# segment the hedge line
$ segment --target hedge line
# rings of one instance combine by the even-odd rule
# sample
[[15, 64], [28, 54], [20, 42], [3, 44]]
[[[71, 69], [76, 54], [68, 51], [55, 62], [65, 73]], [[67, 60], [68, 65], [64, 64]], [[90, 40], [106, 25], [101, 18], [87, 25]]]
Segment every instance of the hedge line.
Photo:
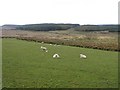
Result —
[[43, 38], [29, 37], [16, 37], [17, 39], [22, 40], [32, 41], [39, 42], [43, 42], [53, 44], [65, 45], [72, 46], [80, 47], [89, 48], [97, 49], [111, 51], [120, 51], [120, 47], [118, 47], [118, 44], [111, 43], [113, 44], [104, 43], [100, 42], [102, 43], [97, 43], [89, 41], [90, 42], [80, 41], [66, 40], [59, 39]]

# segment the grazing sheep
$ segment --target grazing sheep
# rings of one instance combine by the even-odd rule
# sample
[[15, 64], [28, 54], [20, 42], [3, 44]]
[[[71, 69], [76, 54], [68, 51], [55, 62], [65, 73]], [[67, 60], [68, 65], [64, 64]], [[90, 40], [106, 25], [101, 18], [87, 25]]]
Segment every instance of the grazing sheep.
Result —
[[42, 46], [41, 45], [41, 49], [46, 50], [47, 50], [47, 48]]
[[45, 42], [40, 42], [43, 43]]
[[41, 49], [45, 51], [47, 50], [47, 48], [42, 46], [41, 45]]
[[45, 51], [48, 52], [48, 50]]
[[57, 54], [54, 54], [53, 57], [54, 58], [58, 58], [61, 57]]
[[86, 59], [87, 58], [86, 55], [82, 54], [80, 54], [80, 58]]
[[42, 46], [41, 45], [41, 49], [46, 52], [48, 52], [47, 48]]
[[48, 44], [51, 45], [53, 44]]

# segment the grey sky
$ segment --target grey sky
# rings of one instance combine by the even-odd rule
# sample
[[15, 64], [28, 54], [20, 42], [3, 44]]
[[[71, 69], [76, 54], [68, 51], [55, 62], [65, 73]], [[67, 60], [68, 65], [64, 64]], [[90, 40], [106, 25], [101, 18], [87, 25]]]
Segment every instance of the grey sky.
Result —
[[0, 12], [1, 10], [0, 19], [0, 25], [7, 24], [23, 24], [40, 23], [70, 23], [89, 24], [117, 24], [118, 22], [118, 1], [120, 0], [0, 0]]

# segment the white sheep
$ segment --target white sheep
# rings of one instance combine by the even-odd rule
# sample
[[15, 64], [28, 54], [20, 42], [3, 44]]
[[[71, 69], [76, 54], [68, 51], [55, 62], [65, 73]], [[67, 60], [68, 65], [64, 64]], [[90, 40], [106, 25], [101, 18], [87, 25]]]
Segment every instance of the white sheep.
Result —
[[47, 48], [42, 46], [41, 45], [41, 49], [45, 51], [46, 52], [48, 52]]
[[87, 58], [86, 55], [82, 54], [80, 54], [80, 58], [86, 59]]
[[45, 51], [48, 52], [48, 50]]
[[41, 45], [41, 49], [46, 50], [47, 50], [47, 48], [42, 46]]
[[57, 54], [54, 54], [53, 57], [54, 58], [58, 58], [61, 57]]

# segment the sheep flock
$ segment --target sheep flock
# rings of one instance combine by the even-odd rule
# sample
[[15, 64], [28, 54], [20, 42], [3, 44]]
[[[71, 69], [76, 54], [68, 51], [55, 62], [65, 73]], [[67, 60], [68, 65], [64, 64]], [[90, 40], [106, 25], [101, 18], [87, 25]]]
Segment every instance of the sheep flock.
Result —
[[[87, 57], [87, 56], [81, 53], [80, 54], [80, 59], [86, 59]], [[42, 51], [48, 52], [48, 51], [47, 47], [43, 46], [41, 46]], [[55, 58], [60, 58], [60, 55], [57, 53], [55, 53], [55, 55], [54, 53], [52, 57]], [[57, 44], [53, 45], [54, 46], [61, 46], [59, 45], [55, 45]], [[48, 44], [51, 45], [53, 44]], [[43, 43], [43, 42], [42, 41], [42, 43]]]

